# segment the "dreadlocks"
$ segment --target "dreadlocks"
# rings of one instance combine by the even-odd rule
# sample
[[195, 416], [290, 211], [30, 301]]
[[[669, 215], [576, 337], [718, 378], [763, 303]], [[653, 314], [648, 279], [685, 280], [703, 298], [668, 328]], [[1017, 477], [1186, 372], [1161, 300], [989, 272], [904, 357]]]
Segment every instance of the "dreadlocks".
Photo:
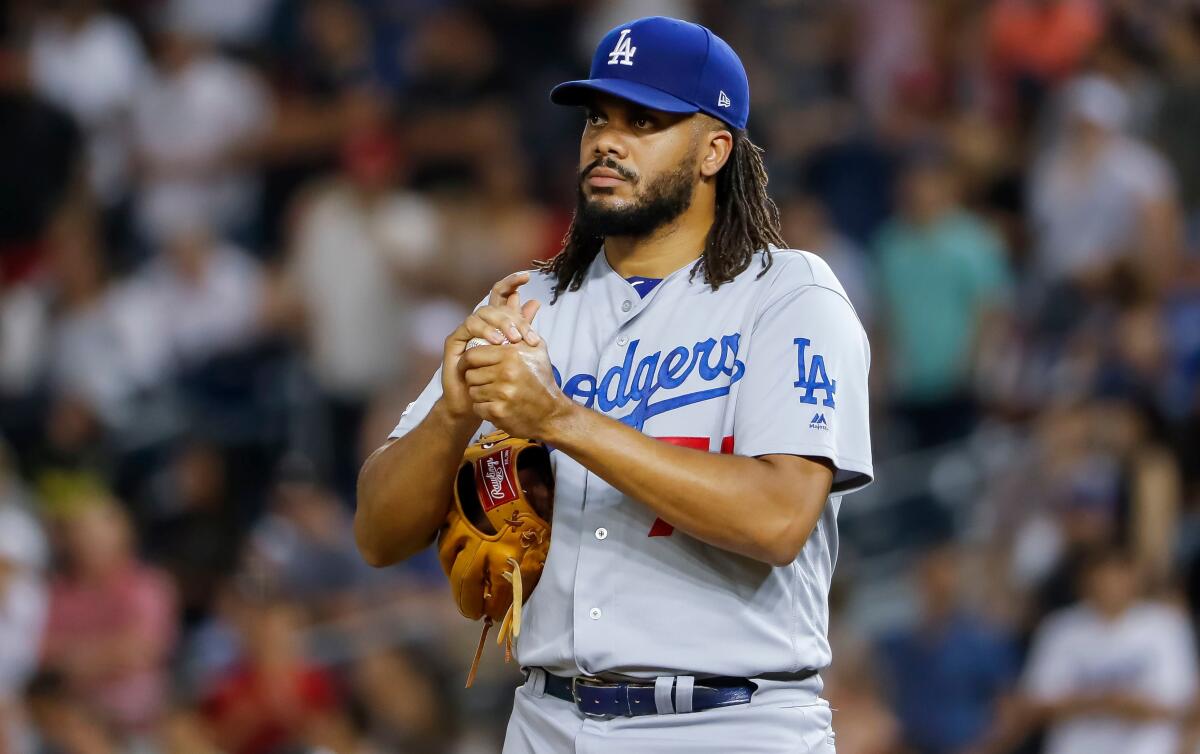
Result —
[[[693, 278], [700, 271], [713, 290], [732, 280], [749, 266], [756, 251], [766, 249], [769, 244], [783, 246], [778, 209], [766, 192], [767, 176], [763, 160], [763, 150], [752, 142], [744, 129], [733, 130], [733, 146], [728, 162], [717, 175], [715, 219], [708, 233], [704, 251], [690, 273]], [[549, 261], [535, 262], [536, 268], [556, 278], [552, 301], [565, 291], [578, 291], [590, 265], [602, 247], [604, 237], [585, 231], [577, 215], [564, 237], [563, 249]], [[763, 254], [761, 276], [771, 266], [771, 255]]]

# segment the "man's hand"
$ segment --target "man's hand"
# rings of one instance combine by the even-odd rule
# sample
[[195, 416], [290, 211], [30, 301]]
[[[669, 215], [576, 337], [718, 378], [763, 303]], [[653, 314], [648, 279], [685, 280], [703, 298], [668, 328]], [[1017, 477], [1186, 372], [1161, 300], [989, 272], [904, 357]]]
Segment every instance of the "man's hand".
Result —
[[566, 417], [576, 406], [556, 385], [545, 341], [539, 339], [536, 345], [520, 342], [504, 345], [481, 346], [469, 350], [460, 357], [460, 367], [475, 414], [515, 437], [541, 439], [546, 437], [552, 422]]
[[467, 392], [468, 385], [463, 381], [461, 361], [468, 342], [473, 338], [481, 338], [493, 344], [516, 343], [523, 341], [531, 345], [539, 344], [541, 338], [532, 330], [531, 323], [541, 303], [533, 300], [521, 305], [517, 290], [529, 280], [529, 272], [520, 272], [509, 275], [494, 285], [490, 293], [488, 303], [474, 312], [445, 340], [441, 378], [443, 391], [442, 402], [453, 419], [460, 420], [470, 418], [473, 413], [473, 402]]

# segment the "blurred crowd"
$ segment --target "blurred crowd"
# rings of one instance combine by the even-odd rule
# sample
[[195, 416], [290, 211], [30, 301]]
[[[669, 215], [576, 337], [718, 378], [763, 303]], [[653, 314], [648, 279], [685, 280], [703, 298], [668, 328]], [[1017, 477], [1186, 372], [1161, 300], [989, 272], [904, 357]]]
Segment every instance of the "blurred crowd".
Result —
[[[477, 628], [456, 615], [433, 557], [376, 572], [360, 562], [350, 529], [356, 471], [439, 364], [442, 340], [497, 278], [557, 252], [574, 205], [579, 115], [547, 103], [549, 86], [585, 72], [595, 41], [614, 24], [660, 13], [705, 22], [740, 51], [752, 81], [751, 137], [764, 146], [788, 245], [821, 254], [837, 272], [871, 335], [877, 481], [866, 513], [850, 498], [834, 602], [834, 666], [824, 674], [842, 754], [1195, 754], [1200, 736], [1200, 677], [1195, 656], [1200, 587], [1200, 5], [1190, 0], [492, 0], [8, 0], [0, 29], [0, 754], [496, 753], [519, 673], [492, 651], [473, 690], [460, 690]], [[899, 597], [895, 611], [861, 598], [881, 589]]]

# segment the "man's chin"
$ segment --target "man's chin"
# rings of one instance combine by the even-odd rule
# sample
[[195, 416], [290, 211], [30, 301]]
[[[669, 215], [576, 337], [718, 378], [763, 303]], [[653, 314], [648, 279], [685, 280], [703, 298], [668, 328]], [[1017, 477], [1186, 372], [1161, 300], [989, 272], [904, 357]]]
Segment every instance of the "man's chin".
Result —
[[595, 199], [589, 199], [581, 209], [581, 214], [599, 228], [609, 229], [612, 225], [620, 226], [625, 218], [635, 209], [634, 204], [628, 200], [614, 197], [603, 197]]
[[632, 206], [633, 202], [632, 198], [621, 193], [621, 188], [589, 188], [585, 194], [585, 199], [589, 207], [594, 207], [609, 211], [618, 211]]

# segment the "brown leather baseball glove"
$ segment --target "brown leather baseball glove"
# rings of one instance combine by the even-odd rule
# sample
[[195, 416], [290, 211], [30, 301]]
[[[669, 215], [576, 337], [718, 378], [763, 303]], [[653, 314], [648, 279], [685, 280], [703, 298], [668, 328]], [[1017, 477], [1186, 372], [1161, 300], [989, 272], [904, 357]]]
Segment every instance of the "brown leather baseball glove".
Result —
[[543, 569], [549, 547], [554, 478], [547, 448], [539, 442], [510, 437], [498, 430], [467, 447], [455, 482], [454, 501], [438, 539], [440, 562], [450, 581], [452, 593], [462, 615], [472, 620], [484, 619], [484, 626], [466, 684], [472, 686], [488, 632], [495, 621], [502, 625], [496, 641], [506, 647], [506, 659], [511, 658], [512, 638], [520, 634], [522, 605], [536, 585]]

